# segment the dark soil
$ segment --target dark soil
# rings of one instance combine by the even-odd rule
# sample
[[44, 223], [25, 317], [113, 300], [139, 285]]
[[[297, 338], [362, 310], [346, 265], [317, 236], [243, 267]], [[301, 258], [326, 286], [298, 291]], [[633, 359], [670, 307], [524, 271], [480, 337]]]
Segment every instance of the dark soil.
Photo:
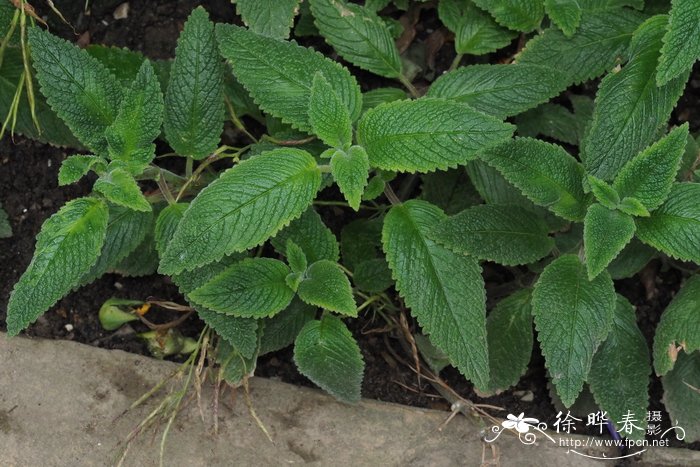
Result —
[[[0, 325], [4, 330], [5, 308], [11, 289], [31, 260], [35, 239], [43, 221], [68, 200], [87, 194], [93, 181], [89, 177], [76, 185], [61, 188], [57, 186], [57, 170], [69, 152], [18, 138], [13, 143], [7, 138], [0, 142], [0, 201], [8, 212], [14, 233], [11, 239], [0, 239]], [[110, 296], [143, 300], [150, 297], [184, 303], [183, 299], [168, 279], [157, 275], [141, 278], [128, 278], [109, 274], [94, 283], [68, 295], [26, 331], [27, 336], [72, 340], [100, 347], [147, 354], [146, 346], [135, 334], [147, 329], [139, 323], [115, 333], [103, 331], [97, 318], [97, 310]], [[112, 13], [120, 1], [93, 1], [89, 16], [82, 11], [83, 2], [55, 2], [75, 27], [76, 32], [59, 22], [51, 21], [53, 31], [70, 39], [128, 47], [142, 52], [150, 58], [172, 58], [177, 36], [189, 12], [200, 2], [166, 0], [158, 1], [131, 1], [129, 15], [126, 20], [113, 20]], [[373, 331], [384, 326], [364, 316], [350, 324], [359, 343], [366, 363], [363, 396], [403, 404], [449, 410], [449, 404], [423, 381], [419, 388], [415, 374], [402, 362], [411, 362], [411, 355], [403, 350], [396, 336]], [[441, 374], [451, 387], [464, 397], [478, 403], [484, 403], [504, 407], [501, 415], [522, 413], [552, 424], [557, 412], [549, 397], [543, 358], [536, 347], [529, 369], [516, 387], [505, 393], [491, 398], [480, 398], [466, 380], [450, 367]], [[661, 313], [680, 287], [682, 274], [655, 259], [641, 275], [617, 283], [617, 290], [637, 306], [638, 322], [650, 344]], [[293, 365], [291, 348], [260, 358], [256, 374], [306, 386], [313, 386]], [[674, 116], [676, 121], [690, 121], [692, 131], [700, 130], [700, 72], [697, 68]], [[216, 21], [235, 22], [234, 8], [229, 0], [211, 0], [205, 5]], [[504, 281], [504, 270], [494, 265], [486, 264], [485, 271], [489, 291]], [[454, 55], [448, 43], [435, 54], [436, 75], [450, 64]], [[330, 208], [321, 213], [333, 229], [338, 230], [348, 212]], [[662, 410], [660, 381], [654, 376], [650, 390], [651, 410]], [[184, 334], [196, 337], [204, 324], [193, 316], [180, 328]], [[435, 31], [429, 26], [434, 19], [429, 17], [416, 27], [418, 40], [425, 40]], [[381, 80], [353, 68], [363, 85], [371, 88], [384, 84]], [[148, 317], [154, 321], [166, 322], [179, 316], [174, 312], [158, 311]], [[306, 38], [327, 53], [332, 53], [326, 45]], [[46, 10], [37, 6], [39, 13], [50, 15]]]

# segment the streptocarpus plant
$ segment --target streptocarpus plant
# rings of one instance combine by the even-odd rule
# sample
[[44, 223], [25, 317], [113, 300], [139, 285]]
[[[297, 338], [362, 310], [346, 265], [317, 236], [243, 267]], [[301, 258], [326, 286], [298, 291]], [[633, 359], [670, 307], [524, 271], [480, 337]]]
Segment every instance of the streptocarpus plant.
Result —
[[[251, 372], [259, 355], [294, 344], [294, 359], [300, 371], [333, 395], [347, 401], [359, 400], [364, 361], [345, 322], [370, 309], [385, 317], [398, 311], [392, 287], [430, 340], [481, 393], [492, 394], [514, 385], [527, 368], [535, 334], [557, 393], [565, 406], [571, 406], [587, 383], [597, 403], [616, 424], [628, 410], [643, 414], [648, 405], [649, 349], [636, 323], [633, 305], [616, 292], [614, 280], [635, 275], [654, 257], [692, 273], [662, 317], [654, 340], [653, 363], [666, 389], [665, 404], [691, 440], [700, 438], [699, 417], [689, 416], [700, 380], [700, 293], [697, 266], [700, 262], [700, 188], [695, 171], [698, 149], [686, 123], [668, 130], [670, 117], [700, 50], [695, 28], [700, 13], [679, 0], [661, 14], [641, 1], [495, 2], [440, 0], [437, 14], [454, 34], [458, 55], [451, 70], [434, 81], [422, 98], [409, 79], [411, 66], [395, 47], [391, 20], [376, 13], [390, 2], [368, 2], [365, 7], [340, 0], [305, 1], [297, 28], [313, 35], [309, 20], [343, 60], [385, 79], [386, 87], [364, 91], [342, 63], [286, 39], [299, 2], [238, 2], [238, 9], [248, 27], [212, 23], [200, 7], [187, 20], [172, 64], [139, 59], [130, 76], [114, 76], [113, 60], [134, 60], [134, 53], [80, 50], [40, 29], [31, 29], [29, 39], [37, 78], [46, 101], [87, 151], [64, 161], [58, 182], [72, 183], [91, 171], [98, 175], [92, 195], [71, 201], [43, 224], [32, 263], [15, 287], [8, 308], [8, 333], [17, 334], [68, 292], [108, 271], [143, 273], [156, 269], [171, 277], [200, 316], [226, 343], [221, 361], [234, 362], [226, 374], [234, 380]], [[335, 183], [350, 209], [372, 212], [343, 226], [339, 243], [315, 209], [325, 203], [323, 188]], [[498, 263], [512, 272], [511, 292], [487, 315], [483, 263]], [[512, 63], [458, 66], [463, 55], [487, 54], [507, 45], [519, 32], [529, 39]], [[171, 173], [155, 164], [155, 140], [161, 136], [188, 163], [184, 174]], [[223, 147], [220, 139], [227, 109], [234, 125], [252, 142], [243, 148]], [[564, 91], [574, 85], [603, 76], [594, 99]], [[243, 114], [264, 124], [268, 130], [259, 141], [243, 126]], [[139, 181], [156, 180], [160, 191], [144, 196]], [[416, 175], [422, 183], [420, 196], [408, 200]], [[214, 161], [228, 161], [229, 168], [213, 171]], [[392, 85], [401, 82], [413, 96]]]

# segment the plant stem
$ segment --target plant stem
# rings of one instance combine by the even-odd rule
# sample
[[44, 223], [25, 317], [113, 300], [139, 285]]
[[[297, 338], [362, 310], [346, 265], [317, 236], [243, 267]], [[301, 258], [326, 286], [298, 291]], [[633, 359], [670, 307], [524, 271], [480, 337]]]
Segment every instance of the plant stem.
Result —
[[412, 97], [416, 99], [420, 97], [420, 93], [418, 91], [408, 78], [401, 74], [398, 78], [401, 83], [405, 86], [412, 96]]
[[398, 197], [389, 184], [387, 183], [385, 186], [384, 192], [388, 199], [392, 205], [400, 205], [401, 203], [400, 199]]
[[186, 163], [185, 174], [186, 178], [191, 178], [193, 169], [193, 158], [188, 156], [186, 159]]
[[169, 205], [176, 204], [176, 200], [173, 196], [162, 174], [157, 178], [157, 183], [159, 188]]
[[463, 54], [457, 54], [447, 71], [449, 72], [455, 70], [459, 65], [460, 64], [463, 57]]

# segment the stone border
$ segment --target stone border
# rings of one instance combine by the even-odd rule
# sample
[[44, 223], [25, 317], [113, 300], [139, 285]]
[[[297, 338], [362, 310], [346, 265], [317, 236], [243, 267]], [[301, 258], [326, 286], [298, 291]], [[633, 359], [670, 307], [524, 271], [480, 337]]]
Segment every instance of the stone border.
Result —
[[[321, 392], [262, 378], [252, 378], [250, 386], [254, 409], [273, 439], [272, 443], [252, 418], [240, 393], [232, 408], [222, 406], [219, 412], [219, 436], [211, 435], [212, 412], [206, 407], [204, 424], [194, 401], [187, 406], [173, 424], [165, 449], [165, 465], [209, 466], [314, 464], [319, 465], [407, 465], [428, 466], [479, 465], [483, 458], [491, 460], [495, 451], [502, 465], [532, 466], [551, 465], [564, 466], [615, 465], [609, 461], [598, 461], [570, 454], [548, 442], [525, 447], [513, 436], [501, 436], [494, 451], [479, 439], [484, 428], [478, 420], [457, 416], [441, 431], [437, 430], [449, 414], [368, 400], [353, 406], [337, 402]], [[105, 350], [71, 342], [18, 338], [8, 339], [0, 333], [0, 466], [78, 466], [114, 465], [121, 455], [124, 438], [158, 403], [154, 400], [122, 416], [125, 409], [175, 368], [175, 364], [119, 351]], [[160, 437], [149, 433], [136, 439], [123, 465], [158, 466]], [[646, 452], [638, 465], [700, 465], [700, 453], [675, 448]], [[203, 401], [211, 401], [212, 390], [203, 392]], [[231, 396], [224, 401], [230, 406]]]

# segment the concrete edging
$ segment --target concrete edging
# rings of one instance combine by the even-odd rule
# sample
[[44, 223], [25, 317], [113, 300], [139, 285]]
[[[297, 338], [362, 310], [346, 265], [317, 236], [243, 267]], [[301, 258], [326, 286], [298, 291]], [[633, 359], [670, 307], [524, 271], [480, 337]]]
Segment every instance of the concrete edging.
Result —
[[[170, 432], [165, 451], [165, 466], [286, 465], [292, 464], [341, 465], [480, 465], [483, 456], [492, 460], [492, 449], [480, 440], [483, 427], [476, 421], [459, 415], [442, 431], [438, 431], [447, 413], [367, 400], [353, 406], [339, 403], [321, 392], [262, 378], [253, 378], [250, 385], [255, 411], [273, 438], [272, 444], [250, 415], [242, 396], [231, 409], [222, 407], [219, 412], [220, 433], [216, 437], [211, 434], [212, 413], [206, 409], [206, 425], [201, 420], [196, 403], [189, 404], [178, 417]], [[105, 350], [71, 342], [20, 338], [9, 339], [0, 333], [0, 464], [4, 466], [76, 466], [114, 465], [121, 455], [122, 441], [158, 403], [154, 400], [118, 418], [128, 406], [174, 369], [175, 364], [117, 351]], [[569, 454], [566, 449], [544, 443], [524, 447], [514, 436], [504, 436], [495, 443], [501, 465], [533, 466], [550, 465], [565, 466], [614, 465], [609, 461], [600, 461]], [[149, 433], [135, 440], [123, 465], [158, 466], [160, 437]], [[700, 465], [700, 453], [676, 449], [648, 450], [636, 465]], [[211, 387], [202, 395], [205, 401], [211, 401]]]

